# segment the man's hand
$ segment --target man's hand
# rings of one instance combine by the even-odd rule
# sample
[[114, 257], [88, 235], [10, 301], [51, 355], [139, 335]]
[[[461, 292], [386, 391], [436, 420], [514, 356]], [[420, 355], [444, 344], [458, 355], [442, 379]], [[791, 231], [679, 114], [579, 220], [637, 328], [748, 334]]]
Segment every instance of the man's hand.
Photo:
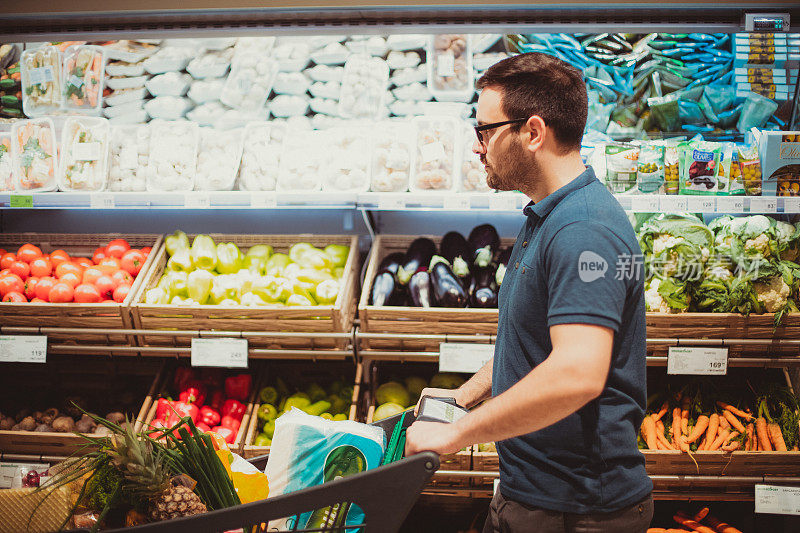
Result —
[[422, 397], [428, 396], [436, 398], [451, 398], [455, 399], [456, 403], [461, 406], [464, 406], [461, 397], [460, 389], [451, 389], [429, 388], [424, 388], [420, 394], [420, 398], [414, 408], [415, 416], [418, 412], [420, 401]]
[[456, 452], [465, 446], [461, 442], [461, 438], [457, 428], [454, 424], [450, 424], [435, 422], [416, 421], [406, 430], [406, 435], [405, 456], [410, 456], [425, 451], [432, 451], [440, 455], [444, 455]]

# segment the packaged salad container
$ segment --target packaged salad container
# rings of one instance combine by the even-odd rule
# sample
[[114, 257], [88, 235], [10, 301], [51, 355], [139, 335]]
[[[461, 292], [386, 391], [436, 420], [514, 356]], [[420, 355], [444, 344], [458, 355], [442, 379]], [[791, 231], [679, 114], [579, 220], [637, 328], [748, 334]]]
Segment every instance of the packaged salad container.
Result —
[[242, 156], [242, 137], [243, 129], [223, 130], [208, 128], [200, 128], [200, 149], [197, 162], [197, 173], [195, 179], [195, 189], [201, 191], [220, 191], [233, 189]]
[[14, 176], [11, 149], [11, 133], [0, 133], [0, 191], [12, 191], [15, 189], [14, 182]]
[[39, 119], [23, 120], [13, 123], [11, 134], [12, 160], [15, 178], [15, 187], [17, 191], [34, 192], [53, 191], [57, 188], [56, 177], [58, 157], [54, 125], [50, 118], [37, 118]]
[[106, 167], [108, 151], [109, 123], [107, 119], [98, 117], [70, 117], [66, 121], [62, 130], [59, 175], [59, 188], [64, 191], [100, 191], [104, 189], [106, 184]]
[[370, 185], [369, 173], [370, 169], [370, 143], [369, 136], [371, 132], [363, 126], [338, 126], [326, 130], [327, 148], [321, 165], [322, 187], [324, 191], [355, 192], [364, 192], [368, 190]]
[[112, 126], [110, 130], [107, 189], [111, 191], [140, 192], [146, 191], [146, 172], [148, 163], [150, 144], [150, 129], [148, 125], [134, 125]]
[[44, 46], [39, 48], [23, 51], [21, 57], [21, 83], [23, 102], [23, 112], [30, 117], [35, 117], [59, 110], [63, 101], [62, 80], [62, 65], [61, 54], [58, 48], [54, 46]]
[[414, 117], [413, 122], [415, 127], [416, 149], [414, 171], [411, 179], [410, 188], [412, 192], [453, 190], [460, 169], [458, 160], [460, 156], [457, 152], [461, 121], [453, 117], [445, 116]]
[[407, 191], [409, 186], [409, 178], [416, 149], [413, 125], [409, 122], [391, 121], [379, 122], [372, 132], [373, 146], [371, 153], [371, 190], [378, 192], [400, 192]]
[[177, 191], [192, 191], [194, 187], [199, 139], [199, 126], [192, 122], [182, 120], [170, 121], [155, 119], [150, 124], [150, 150], [147, 171], [147, 191], [152, 192]]
[[240, 171], [240, 187], [245, 190], [252, 191], [272, 191], [276, 189], [282, 150], [282, 143], [285, 130], [285, 125], [279, 123], [251, 122], [245, 126], [243, 138], [243, 152]]
[[105, 65], [105, 60], [103, 48], [98, 46], [82, 45], [75, 45], [66, 49], [63, 56], [63, 76], [64, 106], [66, 110], [95, 114], [99, 114], [103, 101], [103, 89]]
[[288, 127], [286, 131], [280, 163], [277, 186], [278, 191], [318, 191], [321, 187], [321, 169], [327, 148], [325, 132]]
[[221, 92], [220, 99], [223, 103], [233, 108], [245, 111], [257, 111], [263, 108], [272, 89], [273, 82], [278, 71], [278, 67], [275, 61], [268, 57], [254, 52], [244, 52], [235, 56], [232, 62], [231, 71]]

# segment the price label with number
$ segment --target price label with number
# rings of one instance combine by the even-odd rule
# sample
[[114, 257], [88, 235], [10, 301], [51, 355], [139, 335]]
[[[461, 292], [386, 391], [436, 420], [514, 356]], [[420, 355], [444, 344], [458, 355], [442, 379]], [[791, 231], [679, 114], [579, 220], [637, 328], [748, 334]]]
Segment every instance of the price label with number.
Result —
[[467, 195], [457, 194], [456, 193], [449, 195], [445, 196], [443, 200], [443, 208], [446, 210], [469, 210], [471, 207], [470, 197]]
[[400, 210], [405, 209], [406, 205], [405, 199], [401, 195], [388, 193], [389, 194], [383, 194], [378, 197], [378, 208], [382, 210]]
[[0, 362], [46, 363], [47, 345], [47, 336], [20, 335], [18, 336], [0, 336]]
[[777, 213], [777, 197], [752, 197], [750, 200], [750, 213]]
[[237, 368], [247, 368], [248, 364], [248, 343], [246, 339], [224, 338], [192, 338], [191, 347], [191, 366]]
[[682, 347], [669, 347], [667, 374], [712, 375], [723, 375], [727, 374], [728, 348]]
[[206, 193], [190, 193], [185, 195], [184, 199], [184, 203], [185, 207], [189, 208], [198, 209], [202, 209], [210, 207], [210, 196]]
[[744, 201], [743, 197], [717, 197], [717, 211], [720, 213], [744, 213]]
[[484, 366], [487, 362], [491, 360], [494, 354], [494, 344], [458, 343], [440, 343], [439, 366], [440, 372], [451, 372], [474, 373]]
[[277, 195], [273, 192], [254, 192], [250, 194], [250, 203], [251, 207], [258, 208], [273, 208], [277, 206]]
[[113, 194], [103, 193], [92, 193], [90, 196], [90, 207], [93, 209], [111, 209], [115, 208], [115, 199]]
[[679, 212], [684, 212], [688, 211], [688, 200], [684, 197], [667, 195], [660, 198], [660, 210], [664, 212], [676, 213]]
[[489, 198], [489, 208], [494, 211], [517, 211], [517, 199], [515, 196], [500, 194], [492, 194]]
[[800, 213], [800, 197], [787, 197], [783, 199], [784, 205], [784, 213]]
[[655, 213], [659, 211], [659, 197], [654, 195], [638, 195], [631, 198], [631, 211], [638, 213]]
[[9, 204], [10, 207], [23, 208], [33, 208], [33, 195], [10, 195]]
[[795, 487], [772, 485], [763, 485], [755, 484], [755, 513], [777, 514], [800, 515], [800, 487]]
[[688, 211], [695, 213], [713, 213], [716, 209], [716, 202], [715, 198], [705, 197], [688, 197]]

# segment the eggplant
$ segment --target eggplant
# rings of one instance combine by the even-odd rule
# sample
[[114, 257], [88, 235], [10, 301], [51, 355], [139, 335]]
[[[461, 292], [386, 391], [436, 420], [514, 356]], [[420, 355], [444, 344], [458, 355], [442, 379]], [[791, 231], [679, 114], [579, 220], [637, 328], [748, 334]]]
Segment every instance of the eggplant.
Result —
[[497, 267], [494, 278], [498, 286], [502, 284], [510, 258], [512, 251], [512, 247], [508, 247], [502, 251], [498, 259], [497, 263]]
[[500, 238], [495, 228], [489, 224], [485, 224], [474, 227], [468, 238], [468, 243], [472, 251], [472, 263], [477, 266], [483, 268], [488, 267], [491, 263], [500, 245]]
[[462, 283], [465, 288], [469, 287], [470, 283], [470, 271], [468, 262], [472, 257], [472, 251], [466, 239], [458, 232], [453, 231], [448, 233], [443, 237], [440, 248], [441, 254], [452, 266], [452, 270]]
[[381, 262], [378, 268], [378, 272], [388, 271], [396, 276], [399, 269], [404, 259], [405, 254], [401, 252], [395, 252], [386, 256]]
[[470, 288], [470, 303], [472, 307], [481, 308], [496, 308], [498, 304], [498, 295], [495, 283], [495, 273], [493, 268], [489, 267], [485, 268], [477, 268], [473, 269], [473, 281]]
[[397, 279], [400, 284], [404, 286], [408, 284], [411, 278], [419, 269], [427, 267], [436, 252], [436, 246], [433, 241], [427, 238], [421, 237], [414, 240], [409, 247], [397, 272]]
[[372, 288], [370, 296], [371, 305], [377, 306], [398, 305], [402, 299], [402, 293], [393, 273], [388, 270], [383, 270], [377, 274], [373, 282]]
[[457, 277], [453, 272], [447, 260], [440, 256], [434, 256], [431, 260], [429, 269], [435, 302], [439, 306], [443, 307], [462, 308], [466, 307], [469, 299], [466, 291]]
[[417, 307], [432, 307], [432, 290], [431, 277], [428, 271], [421, 269], [412, 276], [409, 282], [408, 290], [412, 306]]

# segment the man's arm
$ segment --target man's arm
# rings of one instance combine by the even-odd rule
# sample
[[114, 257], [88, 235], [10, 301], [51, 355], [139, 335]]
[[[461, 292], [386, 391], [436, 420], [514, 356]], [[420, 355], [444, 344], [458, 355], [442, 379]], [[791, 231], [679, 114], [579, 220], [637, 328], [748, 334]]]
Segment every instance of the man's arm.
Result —
[[[469, 408], [479, 403], [485, 399], [491, 396], [493, 361], [493, 357], [466, 382], [457, 389], [426, 388], [422, 390], [420, 397], [428, 396], [435, 397], [451, 397], [462, 407]], [[419, 401], [415, 407], [415, 415], [419, 406]]]
[[406, 455], [429, 449], [441, 454], [452, 453], [470, 444], [502, 440], [542, 429], [560, 421], [600, 395], [605, 386], [610, 367], [614, 333], [610, 328], [584, 324], [563, 324], [550, 327], [550, 333], [553, 349], [548, 358], [512, 387], [453, 424], [417, 422], [407, 430]]

